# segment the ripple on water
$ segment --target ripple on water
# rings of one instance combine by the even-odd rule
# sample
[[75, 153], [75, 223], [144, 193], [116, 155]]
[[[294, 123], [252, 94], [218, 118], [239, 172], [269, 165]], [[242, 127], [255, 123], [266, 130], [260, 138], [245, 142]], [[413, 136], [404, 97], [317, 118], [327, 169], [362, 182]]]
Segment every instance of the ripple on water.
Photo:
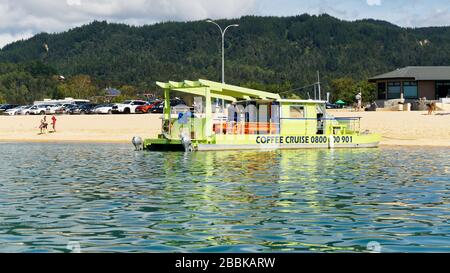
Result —
[[450, 155], [449, 148], [392, 148], [349, 150], [252, 151], [244, 152], [162, 153], [134, 152], [129, 145], [73, 144], [0, 144], [0, 252], [67, 252], [67, 242], [78, 242], [84, 252], [262, 252], [281, 251], [360, 252], [367, 251], [367, 243], [374, 241], [380, 243], [384, 252], [449, 252], [450, 177], [448, 172]]

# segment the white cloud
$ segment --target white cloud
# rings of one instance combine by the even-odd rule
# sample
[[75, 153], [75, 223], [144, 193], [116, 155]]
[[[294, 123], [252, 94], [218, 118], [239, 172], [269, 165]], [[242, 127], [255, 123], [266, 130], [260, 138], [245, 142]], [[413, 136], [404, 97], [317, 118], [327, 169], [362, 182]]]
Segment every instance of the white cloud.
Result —
[[255, 9], [258, 0], [140, 0], [41, 0], [0, 0], [0, 36], [4, 37], [0, 42], [0, 48], [16, 37], [20, 38], [28, 36], [20, 33], [57, 32], [73, 27], [88, 23], [94, 20], [107, 20], [113, 22], [121, 22], [137, 24], [146, 24], [171, 20], [179, 21], [198, 20], [209, 18], [234, 18], [251, 13]]
[[426, 12], [421, 13], [417, 12], [414, 16], [410, 16], [404, 19], [408, 26], [415, 27], [423, 27], [441, 25], [444, 23], [448, 26], [450, 26], [450, 8], [437, 8], [435, 9], [431, 9]]
[[429, 1], [425, 0], [394, 0], [390, 1], [376, 0], [217, 0], [38, 0], [0, 0], [0, 48], [16, 39], [27, 38], [33, 34], [41, 32], [59, 32], [97, 20], [106, 20], [110, 22], [121, 22], [136, 25], [149, 24], [162, 21], [178, 21], [199, 20], [207, 18], [237, 18], [241, 16], [250, 14], [279, 15], [283, 16], [310, 13], [316, 14], [327, 13], [342, 19], [349, 20], [368, 18], [374, 18], [388, 21], [403, 26], [435, 26], [450, 25], [450, 0]]
[[70, 6], [79, 5], [77, 6], [81, 5], [81, 0], [66, 0], [67, 4]]
[[19, 40], [31, 38], [33, 35], [34, 34], [30, 32], [26, 32], [24, 33], [19, 33], [15, 34], [7, 33], [0, 34], [0, 47], [3, 45], [5, 45]]
[[381, 1], [382, 0], [367, 0], [367, 4], [370, 6], [380, 6], [382, 4]]

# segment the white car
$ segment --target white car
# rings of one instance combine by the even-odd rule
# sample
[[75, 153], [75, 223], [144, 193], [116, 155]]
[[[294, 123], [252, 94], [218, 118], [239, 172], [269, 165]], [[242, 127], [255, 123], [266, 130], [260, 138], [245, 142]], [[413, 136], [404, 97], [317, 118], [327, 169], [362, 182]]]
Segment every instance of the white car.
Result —
[[29, 115], [30, 113], [30, 109], [34, 106], [32, 105], [28, 106], [26, 106], [20, 110], [17, 114], [18, 115]]
[[30, 107], [31, 106], [20, 106], [18, 107], [6, 110], [4, 113], [6, 115], [11, 115], [9, 116], [16, 115], [20, 115], [22, 111], [23, 110]]
[[47, 110], [47, 107], [50, 105], [33, 105], [29, 110], [28, 114], [33, 115], [45, 115]]
[[47, 114], [54, 114], [58, 111], [61, 110], [62, 106], [63, 105], [57, 104], [59, 105], [48, 105], [45, 112]]
[[112, 110], [113, 104], [106, 104], [104, 105], [100, 105], [96, 107], [93, 111], [94, 113], [99, 114], [112, 114]]
[[136, 113], [136, 109], [137, 107], [143, 105], [145, 105], [149, 102], [138, 100], [128, 100], [120, 104], [116, 104], [113, 106], [112, 107], [112, 113], [126, 113], [124, 114]]

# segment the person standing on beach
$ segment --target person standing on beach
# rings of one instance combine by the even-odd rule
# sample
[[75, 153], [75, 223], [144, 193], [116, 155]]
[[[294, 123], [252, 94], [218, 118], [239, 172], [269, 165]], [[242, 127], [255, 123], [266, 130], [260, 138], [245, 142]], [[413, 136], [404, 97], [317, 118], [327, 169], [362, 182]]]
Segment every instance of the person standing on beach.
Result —
[[357, 111], [360, 111], [362, 106], [362, 95], [360, 91], [355, 97], [355, 98], [357, 102]]
[[57, 120], [55, 116], [52, 116], [52, 126], [53, 132], [56, 132], [56, 122]]

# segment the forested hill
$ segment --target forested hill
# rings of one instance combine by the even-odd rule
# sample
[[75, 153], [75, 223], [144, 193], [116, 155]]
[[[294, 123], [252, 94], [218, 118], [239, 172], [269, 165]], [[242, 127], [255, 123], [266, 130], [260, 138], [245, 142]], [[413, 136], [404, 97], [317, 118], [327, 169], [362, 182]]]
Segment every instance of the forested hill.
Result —
[[[222, 25], [238, 23], [240, 27], [229, 29], [226, 35], [226, 79], [227, 83], [257, 86], [270, 90], [279, 90], [306, 85], [315, 81], [316, 71], [320, 71], [326, 88], [335, 78], [348, 77], [359, 80], [400, 67], [411, 65], [450, 65], [450, 27], [420, 28], [416, 29], [402, 28], [383, 21], [365, 20], [352, 22], [342, 21], [327, 15], [315, 16], [301, 15], [293, 17], [263, 17], [247, 16], [239, 19], [217, 21]], [[39, 34], [28, 40], [16, 42], [3, 48], [0, 53], [0, 62], [26, 63], [32, 61], [41, 61], [67, 77], [82, 74], [89, 75], [98, 86], [121, 86], [126, 84], [144, 88], [154, 88], [154, 81], [161, 81], [205, 78], [220, 81], [220, 36], [217, 27], [203, 21], [191, 22], [169, 22], [139, 27], [103, 22], [96, 22], [58, 34]], [[43, 44], [48, 44], [49, 50], [47, 55]]]

